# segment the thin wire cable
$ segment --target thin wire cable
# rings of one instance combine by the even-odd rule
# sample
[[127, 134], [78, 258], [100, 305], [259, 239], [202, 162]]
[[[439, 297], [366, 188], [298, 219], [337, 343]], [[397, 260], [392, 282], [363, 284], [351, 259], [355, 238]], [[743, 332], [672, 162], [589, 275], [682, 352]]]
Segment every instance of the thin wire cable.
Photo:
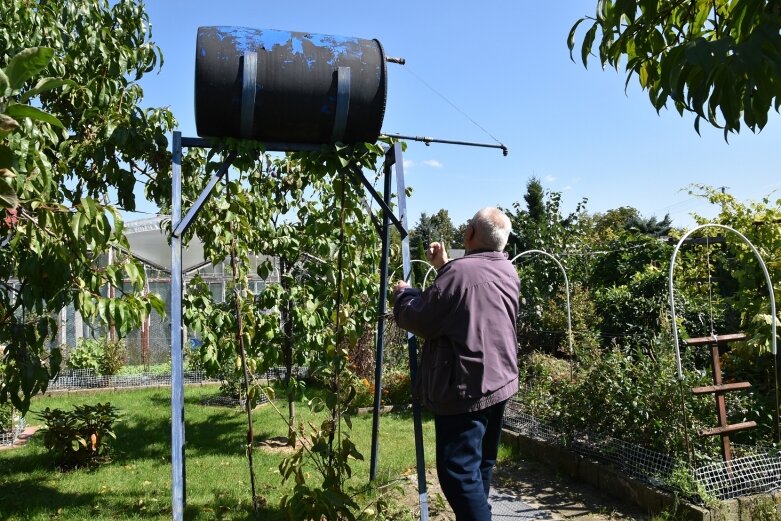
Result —
[[421, 77], [412, 70], [409, 65], [405, 65], [403, 69], [410, 73], [414, 77], [453, 108], [465, 117], [473, 124], [481, 130], [498, 144], [502, 144], [500, 140], [499, 140], [487, 130], [457, 106], [445, 96], [434, 88]]

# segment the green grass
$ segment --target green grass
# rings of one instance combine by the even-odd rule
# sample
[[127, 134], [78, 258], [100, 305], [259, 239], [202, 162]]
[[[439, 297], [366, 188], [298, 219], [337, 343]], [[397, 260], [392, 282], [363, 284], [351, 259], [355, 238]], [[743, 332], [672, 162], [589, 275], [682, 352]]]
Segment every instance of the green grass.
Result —
[[[115, 428], [118, 439], [114, 442], [110, 462], [91, 469], [80, 469], [64, 473], [54, 469], [53, 458], [42, 445], [41, 436], [35, 436], [22, 448], [0, 452], [0, 520], [171, 519], [170, 415], [170, 390], [152, 389], [129, 391], [63, 395], [37, 398], [33, 401], [32, 412], [46, 407], [67, 409], [76, 404], [110, 402], [121, 410], [124, 419]], [[215, 386], [187, 388], [185, 393], [187, 496], [186, 519], [252, 519], [248, 466], [244, 451], [246, 417], [240, 409], [199, 405], [202, 397], [218, 392]], [[412, 415], [406, 413], [385, 415], [381, 417], [378, 481], [387, 482], [414, 471], [415, 463]], [[257, 494], [268, 500], [260, 519], [273, 519], [278, 516], [279, 499], [293, 488], [291, 482], [283, 483], [277, 468], [283, 456], [256, 448], [254, 452]], [[370, 414], [354, 417], [351, 437], [366, 460], [353, 462], [353, 486], [368, 484], [372, 418]], [[261, 405], [253, 414], [256, 439], [286, 436], [286, 425], [270, 405]], [[427, 467], [432, 467], [434, 459], [433, 421], [427, 418], [424, 422]], [[299, 404], [297, 409], [302, 418], [314, 419], [305, 406]], [[39, 423], [33, 415], [28, 415], [28, 424]], [[276, 401], [282, 411], [288, 410], [285, 403]], [[316, 475], [310, 474], [311, 484], [318, 484]]]

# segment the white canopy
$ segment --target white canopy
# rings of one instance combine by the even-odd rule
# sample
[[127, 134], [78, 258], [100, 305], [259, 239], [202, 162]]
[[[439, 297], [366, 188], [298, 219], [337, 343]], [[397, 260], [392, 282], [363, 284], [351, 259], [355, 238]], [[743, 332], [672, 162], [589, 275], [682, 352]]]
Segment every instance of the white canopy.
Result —
[[[130, 245], [130, 254], [145, 263], [155, 268], [169, 272], [171, 271], [171, 248], [165, 233], [162, 229], [162, 222], [167, 216], [156, 216], [156, 217], [125, 222], [125, 233]], [[203, 243], [195, 236], [187, 246], [183, 248], [182, 257], [182, 271], [186, 273], [209, 263], [204, 258]]]

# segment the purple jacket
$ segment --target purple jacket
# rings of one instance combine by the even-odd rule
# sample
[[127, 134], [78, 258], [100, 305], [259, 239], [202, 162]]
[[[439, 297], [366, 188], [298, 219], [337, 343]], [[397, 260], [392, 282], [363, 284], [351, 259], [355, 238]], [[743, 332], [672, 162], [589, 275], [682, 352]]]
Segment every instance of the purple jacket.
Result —
[[481, 410], [511, 397], [518, 389], [516, 321], [520, 289], [520, 283], [516, 270], [502, 252], [479, 251], [449, 262], [441, 268], [433, 284], [423, 292], [410, 287], [394, 293], [394, 316], [399, 326], [425, 339], [421, 361], [415, 384], [415, 396], [436, 415], [448, 415]]

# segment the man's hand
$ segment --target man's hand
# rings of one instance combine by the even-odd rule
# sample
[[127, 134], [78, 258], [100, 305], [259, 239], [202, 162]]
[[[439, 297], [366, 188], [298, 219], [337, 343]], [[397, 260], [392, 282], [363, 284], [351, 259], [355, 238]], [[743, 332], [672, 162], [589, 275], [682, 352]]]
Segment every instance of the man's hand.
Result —
[[427, 260], [433, 265], [435, 269], [440, 270], [449, 260], [446, 251], [442, 244], [438, 242], [432, 242], [426, 252]]
[[398, 292], [406, 288], [410, 287], [410, 284], [402, 280], [398, 280], [394, 288], [394, 292]]

